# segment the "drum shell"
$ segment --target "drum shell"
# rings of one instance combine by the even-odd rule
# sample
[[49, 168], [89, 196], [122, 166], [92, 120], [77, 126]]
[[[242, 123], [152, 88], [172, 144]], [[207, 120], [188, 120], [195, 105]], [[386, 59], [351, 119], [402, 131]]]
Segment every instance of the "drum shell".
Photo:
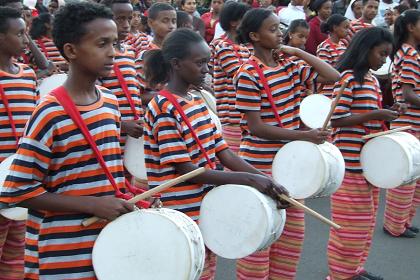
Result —
[[67, 78], [67, 74], [62, 73], [60, 74], [55, 74], [43, 79], [38, 88], [38, 91], [41, 99], [48, 95], [51, 91], [63, 85]]

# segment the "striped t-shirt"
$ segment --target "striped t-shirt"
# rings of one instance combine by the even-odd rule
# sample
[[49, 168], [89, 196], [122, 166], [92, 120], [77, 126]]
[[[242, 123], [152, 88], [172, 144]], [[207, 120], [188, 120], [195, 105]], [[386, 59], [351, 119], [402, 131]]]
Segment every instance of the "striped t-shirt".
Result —
[[407, 104], [408, 109], [406, 113], [401, 115], [398, 119], [394, 120], [390, 125], [394, 128], [410, 125], [415, 132], [420, 133], [420, 108], [405, 101], [402, 90], [402, 85], [407, 84], [413, 86], [413, 90], [417, 96], [420, 96], [420, 55], [418, 51], [409, 44], [403, 44], [401, 48], [397, 52], [394, 59], [394, 65], [392, 83], [393, 94], [397, 102]]
[[[118, 79], [113, 69], [108, 77], [103, 77], [99, 79], [100, 84], [108, 89], [117, 97], [121, 116], [121, 121], [131, 121], [135, 119], [135, 114], [141, 118], [143, 117], [143, 111], [141, 106], [140, 91], [139, 83], [136, 76], [135, 56], [134, 51], [130, 46], [124, 46], [125, 50], [121, 52], [117, 50], [114, 60], [114, 64], [118, 66], [127, 86], [129, 94], [131, 97], [135, 105], [135, 113], [134, 113]], [[121, 132], [121, 145], [123, 150], [127, 135], [125, 132]]]
[[344, 40], [343, 41], [346, 46], [348, 46], [350, 43], [355, 34], [359, 31], [363, 29], [373, 27], [373, 25], [369, 23], [364, 22], [362, 18], [358, 19], [356, 19], [352, 21], [351, 20], [349, 32], [346, 39]]
[[[332, 119], [335, 120], [353, 115], [367, 113], [381, 108], [382, 97], [379, 84], [376, 78], [372, 74], [367, 74], [363, 84], [361, 84], [355, 80], [353, 70], [346, 70], [341, 74], [341, 78], [335, 85], [334, 92], [334, 96], [338, 93], [342, 84], [346, 82], [349, 83], [344, 90], [342, 95], [333, 114]], [[361, 137], [368, 134], [382, 131], [383, 121], [372, 120], [363, 124], [336, 128], [334, 128], [334, 143], [340, 150], [344, 158], [347, 172], [356, 173], [362, 173], [362, 169], [360, 163], [360, 154], [362, 147], [365, 142]]]
[[138, 34], [134, 34], [130, 33], [126, 40], [126, 43], [130, 45], [134, 50], [136, 54], [136, 58], [137, 57], [140, 51], [145, 49], [150, 43], [150, 36], [145, 33], [141, 32], [136, 33]]
[[66, 61], [61, 55], [54, 43], [53, 40], [46, 37], [42, 37], [42, 38], [35, 40], [36, 43], [38, 47], [44, 54], [48, 60], [54, 63], [65, 63]]
[[[241, 122], [242, 138], [239, 155], [245, 160], [261, 171], [266, 172], [271, 172], [271, 168], [274, 157], [277, 152], [287, 141], [281, 140], [269, 140], [253, 135], [249, 129], [247, 120], [243, 114], [248, 111], [256, 111], [260, 112], [262, 121], [268, 125], [278, 127], [279, 126], [266, 93], [256, 70], [251, 64], [245, 63], [240, 68], [235, 78], [236, 96], [236, 107], [242, 114]], [[267, 81], [272, 94], [277, 113], [280, 117], [282, 127], [288, 129], [297, 130], [300, 126], [299, 109], [302, 91], [306, 82], [317, 78], [317, 74], [311, 67], [301, 64], [297, 64], [288, 59], [281, 59], [276, 67], [270, 67], [265, 65], [257, 58], [252, 55], [251, 59], [255, 60], [261, 68]]]
[[[333, 43], [329, 37], [328, 39], [324, 41], [318, 46], [316, 54], [321, 59], [333, 67], [335, 67], [339, 59], [346, 49], [346, 47], [342, 41], [337, 44]], [[331, 98], [333, 93], [334, 87], [334, 83], [322, 83], [318, 88], [318, 93], [322, 94], [330, 98]]]
[[[180, 176], [176, 171], [174, 165], [178, 163], [190, 162], [201, 167], [210, 167], [204, 155], [200, 150], [188, 127], [180, 115], [171, 102], [161, 95], [157, 95], [149, 102], [145, 117], [145, 142], [144, 146], [145, 150], [145, 157], [149, 187], [153, 188], [169, 180]], [[193, 99], [189, 100], [175, 96], [190, 122], [196, 134], [200, 140], [211, 161], [216, 162], [216, 153], [228, 148], [226, 143], [212, 121], [207, 108], [202, 98], [190, 96]], [[182, 212], [190, 216], [194, 221], [198, 219], [201, 202], [206, 193], [210, 190], [212, 186], [204, 184], [197, 184], [185, 182], [170, 188], [164, 192], [161, 199], [165, 206]]]
[[[2, 200], [12, 205], [41, 195], [47, 192], [68, 196], [97, 196], [114, 195], [114, 190], [103, 170], [99, 164], [92, 150], [79, 129], [57, 101], [54, 96], [48, 95], [36, 108], [29, 121], [19, 145], [16, 159], [12, 162], [11, 173], [6, 180], [2, 195]], [[40, 279], [44, 280], [55, 279], [96, 279], [92, 265], [92, 250], [95, 240], [105, 224], [100, 222], [87, 227], [81, 225], [82, 220], [90, 216], [85, 213], [44, 211], [30, 209], [27, 224], [25, 259], [25, 279]], [[86, 124], [118, 186], [124, 188], [124, 175], [119, 142], [119, 118], [118, 103], [114, 95], [106, 89], [98, 90], [98, 101], [90, 105], [84, 106], [77, 106]]]
[[244, 46], [236, 44], [226, 39], [221, 41], [215, 46], [214, 57], [212, 58], [213, 70], [213, 87], [216, 100], [217, 113], [222, 125], [239, 125], [240, 121], [240, 114], [235, 105], [235, 88], [233, 82], [233, 78], [240, 67], [251, 55], [248, 49]]
[[148, 42], [148, 44], [144, 46], [139, 50], [138, 55], [135, 61], [137, 76], [138, 82], [139, 80], [139, 85], [141, 89], [144, 92], [148, 87], [149, 89], [147, 82], [146, 83], [145, 71], [144, 66], [145, 68], [145, 55], [146, 57], [148, 51], [158, 49], [160, 48], [152, 42]]
[[[8, 106], [11, 112], [16, 131], [18, 137], [22, 136], [26, 124], [31, 115], [34, 110], [38, 98], [36, 92], [36, 77], [34, 71], [29, 66], [22, 64], [15, 64], [19, 69], [18, 74], [12, 74], [0, 70], [0, 86], [3, 90], [8, 102]], [[0, 95], [0, 163], [7, 157], [15, 153], [16, 151], [16, 138], [13, 131], [4, 102]]]

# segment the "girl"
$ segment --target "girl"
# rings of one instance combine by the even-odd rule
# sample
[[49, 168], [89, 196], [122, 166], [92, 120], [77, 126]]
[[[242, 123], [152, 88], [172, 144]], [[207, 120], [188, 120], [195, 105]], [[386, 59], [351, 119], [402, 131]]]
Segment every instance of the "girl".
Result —
[[[281, 45], [282, 35], [279, 29], [280, 22], [276, 15], [265, 9], [253, 9], [246, 14], [239, 29], [241, 42], [253, 44], [255, 53], [250, 60], [242, 65], [237, 74], [234, 81], [236, 89], [236, 107], [241, 113], [241, 122], [242, 138], [239, 155], [246, 161], [265, 174], [270, 175], [272, 163], [276, 153], [285, 143], [295, 140], [304, 140], [322, 144], [327, 138], [330, 132], [317, 129], [304, 131], [300, 131], [299, 107], [302, 91], [302, 87], [307, 81], [316, 79], [321, 80], [333, 81], [339, 78], [338, 72], [321, 60], [297, 48]], [[237, 278], [242, 279], [294, 279], [302, 247], [304, 234], [304, 215], [303, 211], [291, 206], [287, 211], [286, 225], [281, 237], [270, 248], [258, 252], [238, 261]], [[278, 51], [280, 47], [280, 55], [286, 54], [299, 57], [309, 65], [296, 64], [287, 58], [278, 59]]]
[[[184, 212], [194, 220], [198, 220], [201, 201], [206, 193], [212, 186], [230, 183], [249, 185], [275, 198], [274, 189], [282, 193], [286, 192], [283, 188], [277, 185], [270, 179], [231, 152], [221, 135], [212, 122], [205, 104], [200, 98], [194, 97], [188, 93], [190, 86], [200, 86], [208, 70], [207, 64], [210, 57], [210, 50], [203, 38], [191, 30], [187, 29], [180, 29], [170, 34], [164, 42], [161, 50], [152, 51], [146, 63], [146, 76], [149, 84], [166, 83], [166, 87], [149, 103], [145, 117], [145, 155], [149, 184], [152, 189], [168, 180], [205, 165], [208, 169], [203, 175], [180, 184], [163, 193], [162, 198], [166, 206]], [[214, 279], [215, 265], [215, 256], [209, 252], [206, 258], [206, 267], [201, 279]], [[234, 170], [228, 172], [212, 170], [217, 157], [225, 167]]]
[[311, 9], [317, 14], [309, 21], [310, 31], [306, 45], [306, 51], [310, 53], [315, 55], [318, 45], [322, 42], [327, 39], [327, 34], [321, 30], [321, 24], [326, 21], [331, 16], [332, 10], [332, 1], [328, 0], [317, 0], [312, 4]]
[[301, 50], [305, 50], [305, 46], [310, 32], [310, 28], [308, 24], [305, 20], [301, 19], [296, 19], [298, 20], [293, 20], [290, 24], [288, 29], [284, 36], [284, 42], [286, 45], [301, 49]]
[[361, 18], [363, 9], [363, 5], [361, 0], [352, 0], [347, 8], [347, 9], [344, 16], [350, 20], [355, 20]]
[[387, 57], [391, 54], [393, 38], [389, 31], [381, 28], [368, 28], [360, 31], [355, 35], [348, 48], [338, 62], [337, 67], [341, 74], [341, 79], [335, 84], [334, 95], [338, 93], [340, 86], [346, 83], [346, 86], [333, 115], [331, 123], [334, 130], [334, 143], [340, 150], [344, 157], [346, 169], [344, 180], [338, 191], [331, 196], [331, 209], [333, 221], [341, 225], [341, 230], [331, 229], [328, 245], [328, 259], [330, 274], [329, 278], [334, 280], [341, 279], [384, 279], [366, 272], [363, 267], [367, 259], [371, 243], [379, 197], [379, 190], [367, 182], [362, 173], [360, 162], [360, 153], [365, 140], [360, 139], [364, 135], [384, 130], [384, 121], [390, 121], [398, 118], [398, 112], [393, 110], [398, 108], [398, 104], [391, 110], [381, 108], [381, 97], [379, 84], [375, 77], [370, 73], [369, 69], [378, 70], [385, 62]]
[[385, 10], [384, 16], [384, 20], [387, 28], [392, 32], [393, 32], [394, 28], [394, 20], [393, 11], [390, 7], [389, 9]]
[[199, 13], [197, 17], [196, 15], [197, 11], [197, 2], [194, 0], [181, 0], [181, 10], [182, 10], [190, 14], [193, 18], [193, 24], [194, 30], [200, 34], [204, 39], [205, 36], [205, 25], [203, 21], [199, 16]]
[[[345, 52], [346, 48], [342, 40], [346, 38], [349, 30], [350, 24], [349, 20], [345, 17], [341, 15], [332, 15], [326, 22], [321, 25], [321, 31], [330, 35], [328, 38], [318, 46], [317, 52], [317, 56], [321, 59], [326, 62], [330, 65], [334, 67], [341, 55]], [[326, 96], [331, 98], [333, 93], [334, 85], [333, 83], [329, 84], [321, 84], [318, 90], [318, 92]]]
[[[405, 103], [408, 107], [407, 112], [391, 123], [391, 128], [399, 127], [409, 125], [412, 127], [412, 132], [418, 139], [420, 136], [420, 55], [417, 48], [420, 44], [420, 11], [416, 10], [408, 10], [401, 14], [395, 24], [394, 38], [395, 40], [395, 48], [393, 53], [394, 65], [394, 70], [392, 82], [393, 93], [397, 102]], [[400, 187], [387, 191], [384, 226], [384, 231], [396, 237], [415, 237], [419, 230], [418, 228], [412, 226], [412, 219], [415, 215], [416, 209], [420, 204], [420, 184], [417, 185], [414, 183], [409, 185]]]
[[205, 25], [205, 38], [207, 43], [209, 43], [213, 40], [215, 32], [216, 25], [219, 21], [219, 16], [221, 11], [223, 7], [224, 1], [222, 0], [212, 0], [211, 3], [211, 8], [210, 12], [208, 12], [202, 15], [201, 18]]

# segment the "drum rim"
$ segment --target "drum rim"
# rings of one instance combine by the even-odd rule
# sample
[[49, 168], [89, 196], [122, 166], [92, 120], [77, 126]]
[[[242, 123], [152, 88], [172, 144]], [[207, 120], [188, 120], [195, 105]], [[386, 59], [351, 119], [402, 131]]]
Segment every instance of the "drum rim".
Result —
[[[131, 175], [138, 179], [143, 180], [147, 180], [147, 170], [145, 162], [144, 140], [144, 136], [143, 136], [139, 138], [135, 138], [127, 135], [124, 152], [123, 160], [123, 164], [124, 166]], [[139, 160], [139, 158], [135, 156], [134, 157], [135, 153], [127, 153], [131, 146], [132, 145], [136, 146], [138, 141], [143, 143], [143, 149], [135, 149], [133, 150], [143, 151], [143, 155]], [[138, 172], [132, 168], [128, 162], [128, 158], [133, 158], [135, 162], [136, 161], [138, 160], [142, 162], [139, 164], [142, 165], [141, 163], [143, 163], [144, 168], [141, 169], [144, 170], [144, 174], [143, 172]], [[141, 173], [143, 173], [140, 175], [145, 177], [138, 177], [138, 175]]]

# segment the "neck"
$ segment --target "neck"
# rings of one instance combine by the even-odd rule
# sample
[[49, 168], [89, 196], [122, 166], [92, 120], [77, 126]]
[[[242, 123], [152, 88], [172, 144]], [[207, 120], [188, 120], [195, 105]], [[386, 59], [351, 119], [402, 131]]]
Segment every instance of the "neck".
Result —
[[229, 39], [236, 43], [237, 35], [237, 34], [236, 30], [228, 30], [230, 31], [226, 32], [228, 39]]
[[187, 96], [190, 85], [190, 84], [186, 82], [177, 75], [171, 74], [171, 76], [168, 82], [166, 87], [170, 92], [179, 96], [183, 97]]
[[319, 15], [318, 16], [318, 17], [321, 22], [325, 22], [328, 18], [325, 19]]
[[367, 19], [363, 14], [361, 19], [364, 23], [368, 23], [371, 24], [372, 20]]
[[152, 42], [153, 43], [159, 47], [161, 48], [164, 38], [158, 37], [160, 36], [155, 35]]
[[67, 79], [64, 85], [75, 104], [80, 105], [88, 105], [93, 103], [97, 100], [97, 96], [95, 88], [95, 83], [98, 77], [89, 73], [85, 69], [80, 69], [75, 65], [71, 63]]
[[13, 60], [12, 56], [1, 53], [0, 54], [0, 69], [3, 71], [10, 73], [14, 73], [15, 67], [14, 63], [13, 65]]
[[254, 45], [254, 56], [258, 58], [263, 64], [271, 67], [275, 67], [277, 64], [278, 63], [274, 60], [272, 52], [272, 49], [270, 49], [264, 48], [258, 45]]
[[130, 32], [133, 33], [137, 33], [138, 32], [138, 28], [134, 26], [131, 26]]
[[219, 12], [217, 12], [217, 13], [213, 11], [212, 14], [212, 18], [215, 19], [219, 18]]
[[340, 40], [336, 34], [332, 33], [331, 32], [330, 37], [331, 42], [332, 42], [336, 44], [338, 44]]
[[414, 36], [408, 36], [408, 38], [404, 43], [408, 44], [415, 48], [416, 50], [417, 48], [417, 47], [419, 44], [419, 42], [412, 37]]

